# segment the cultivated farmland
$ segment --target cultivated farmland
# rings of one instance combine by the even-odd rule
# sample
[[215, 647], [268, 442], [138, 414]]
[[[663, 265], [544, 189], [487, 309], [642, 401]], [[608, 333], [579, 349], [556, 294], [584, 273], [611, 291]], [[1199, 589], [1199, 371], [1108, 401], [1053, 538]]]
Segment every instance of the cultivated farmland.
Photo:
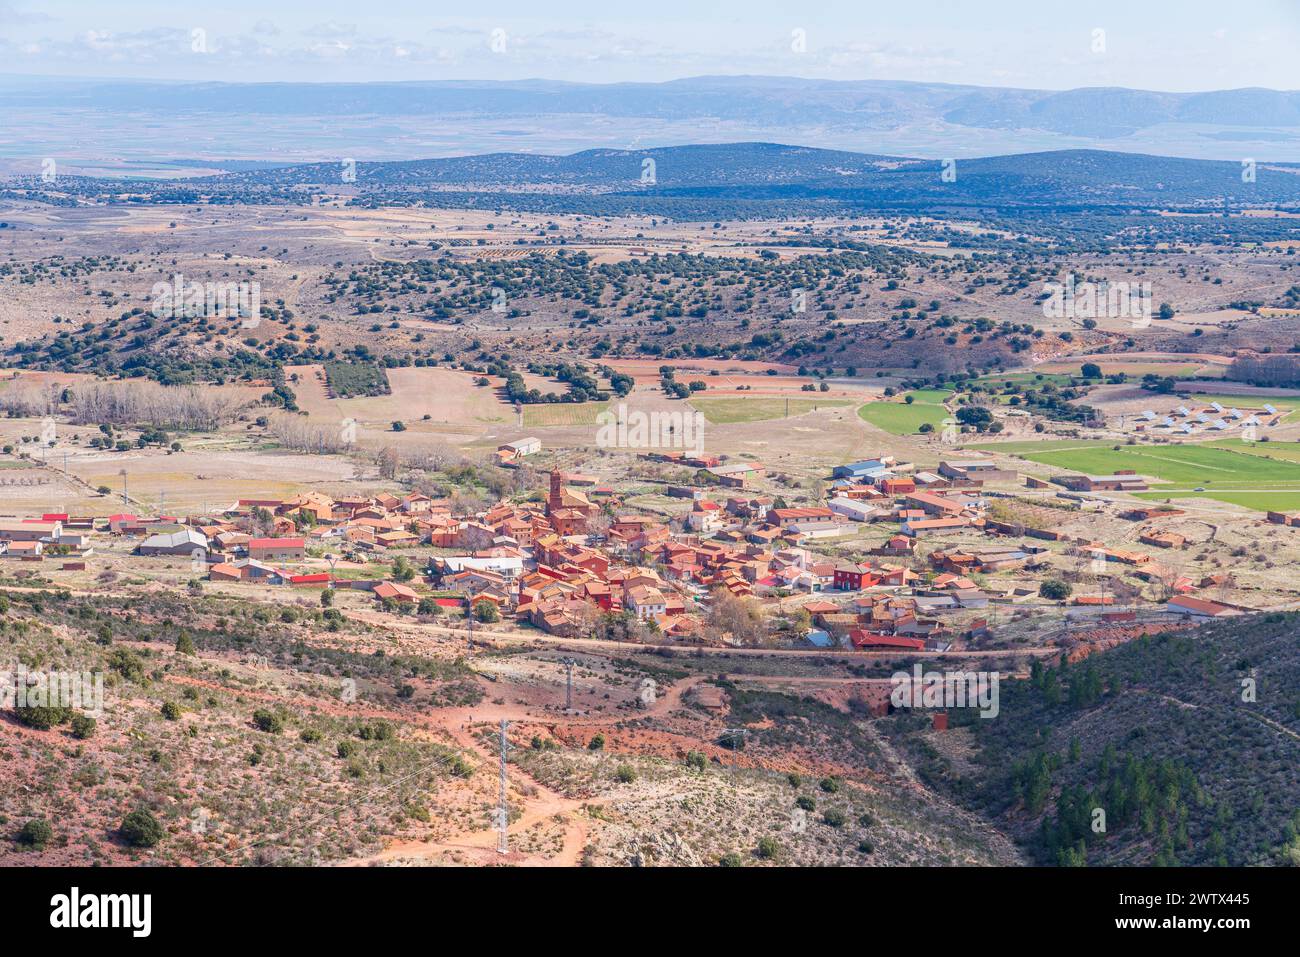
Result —
[[914, 390], [897, 400], [884, 400], [866, 404], [858, 410], [859, 416], [865, 421], [879, 428], [897, 435], [917, 433], [922, 425], [928, 424], [938, 430], [949, 413], [943, 403], [951, 393], [944, 390]]

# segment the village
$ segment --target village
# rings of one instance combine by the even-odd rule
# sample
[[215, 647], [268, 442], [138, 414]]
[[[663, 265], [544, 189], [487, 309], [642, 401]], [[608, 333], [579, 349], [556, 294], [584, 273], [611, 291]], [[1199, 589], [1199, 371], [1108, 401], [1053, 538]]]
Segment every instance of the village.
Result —
[[[85, 517], [54, 512], [0, 517], [0, 569], [6, 578], [87, 579], [106, 570], [178, 575], [192, 587], [225, 590], [254, 586], [321, 592], [321, 603], [369, 601], [386, 615], [554, 636], [687, 645], [727, 645], [905, 654], [1025, 648], [1086, 634], [1131, 636], [1176, 623], [1235, 615], [1256, 609], [1226, 599], [1234, 584], [1230, 573], [1198, 574], [1162, 557], [1188, 548], [1187, 537], [1162, 526], [1185, 511], [1108, 497], [1147, 489], [1145, 477], [1123, 472], [1110, 475], [1025, 476], [986, 456], [964, 454], [922, 468], [887, 455], [833, 467], [818, 504], [791, 505], [765, 486], [764, 465], [655, 450], [639, 457], [695, 470], [695, 484], [667, 484], [660, 494], [676, 511], [649, 515], [625, 504], [616, 485], [595, 476], [551, 468], [545, 493], [499, 502], [471, 514], [421, 492], [334, 496], [311, 490], [284, 498], [243, 498], [209, 514]], [[1078, 513], [1091, 524], [1106, 510], [1133, 529], [1122, 542], [1103, 542], [1063, 529], [1060, 517]], [[497, 466], [512, 469], [541, 452], [541, 442], [531, 437], [500, 446]], [[1287, 515], [1269, 514], [1270, 524], [1291, 524]]]

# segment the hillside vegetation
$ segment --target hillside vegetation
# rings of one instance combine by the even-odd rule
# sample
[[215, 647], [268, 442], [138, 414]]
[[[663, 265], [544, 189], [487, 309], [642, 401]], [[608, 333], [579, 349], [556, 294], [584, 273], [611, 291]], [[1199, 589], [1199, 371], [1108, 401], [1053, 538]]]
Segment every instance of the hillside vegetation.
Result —
[[891, 719], [921, 763], [922, 777], [953, 792], [1016, 836], [1037, 863], [1069, 865], [1255, 865], [1300, 863], [1300, 769], [1300, 615], [1273, 614], [1212, 624], [1194, 632], [1157, 634], [1068, 664], [1035, 668], [1029, 680], [1001, 683], [1001, 713], [993, 719], [953, 715], [971, 727], [977, 748], [972, 764], [963, 767], [909, 729], [918, 719], [907, 716]]

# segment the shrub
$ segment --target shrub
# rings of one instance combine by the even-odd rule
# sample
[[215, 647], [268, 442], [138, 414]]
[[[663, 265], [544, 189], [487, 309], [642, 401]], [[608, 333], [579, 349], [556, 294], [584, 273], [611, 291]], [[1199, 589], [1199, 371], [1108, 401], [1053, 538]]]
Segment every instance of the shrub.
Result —
[[394, 737], [394, 731], [393, 726], [383, 721], [377, 721], [371, 725], [361, 725], [357, 730], [358, 736], [363, 740], [374, 740], [379, 741], [388, 740]]
[[822, 779], [819, 784], [822, 791], [829, 793], [835, 793], [839, 791], [841, 787], [839, 779], [833, 775]]
[[163, 717], [170, 721], [178, 720], [182, 715], [182, 710], [179, 705], [172, 701], [166, 701], [162, 706], [160, 710]]
[[588, 749], [593, 751], [602, 750], [605, 745], [605, 739], [603, 734], [597, 733], [591, 740], [588, 745]]
[[1058, 579], [1049, 579], [1042, 582], [1040, 586], [1040, 596], [1050, 600], [1063, 600], [1069, 597], [1072, 591], [1072, 586], [1065, 582]]
[[75, 714], [71, 721], [71, 731], [74, 737], [78, 739], [87, 739], [93, 737], [97, 729], [97, 724], [96, 720], [88, 715], [82, 714]]
[[464, 779], [470, 777], [474, 771], [473, 767], [464, 760], [461, 756], [457, 755], [450, 762], [448, 766], [449, 773], [455, 777]]
[[762, 859], [769, 860], [774, 859], [780, 852], [781, 848], [779, 843], [775, 837], [769, 835], [761, 838], [758, 843], [756, 851], [758, 857]]
[[342, 759], [349, 759], [356, 751], [358, 746], [354, 741], [345, 740], [339, 742], [336, 749], [338, 757]]
[[15, 840], [21, 845], [37, 850], [43, 849], [53, 837], [53, 831], [51, 825], [45, 820], [41, 818], [35, 818], [26, 822], [16, 835]]
[[696, 751], [691, 751], [686, 755], [685, 764], [690, 770], [703, 771], [707, 766], [707, 759], [703, 753]]
[[138, 809], [131, 812], [124, 818], [120, 827], [120, 832], [124, 840], [133, 847], [153, 847], [162, 840], [164, 833], [162, 826], [152, 814], [146, 809]]
[[637, 776], [635, 770], [629, 765], [623, 764], [618, 766], [615, 773], [615, 777], [618, 782], [626, 784], [634, 782]]
[[68, 720], [71, 714], [70, 709], [60, 707], [40, 706], [30, 707], [15, 708], [13, 714], [21, 723], [38, 730], [47, 730]]
[[127, 680], [139, 682], [143, 682], [145, 677], [144, 672], [144, 662], [139, 656], [127, 649], [119, 648], [114, 650], [109, 660], [109, 666]]
[[196, 653], [196, 649], [192, 638], [188, 632], [182, 631], [179, 635], [176, 642], [175, 649], [177, 653], [194, 656]]
[[743, 861], [740, 855], [734, 852], [730, 852], [721, 856], [718, 862], [718, 866], [723, 867], [743, 867]]
[[808, 812], [814, 811], [816, 806], [816, 800], [810, 796], [802, 795], [796, 799], [796, 806]]
[[258, 709], [253, 712], [252, 720], [255, 727], [259, 730], [269, 733], [276, 734], [283, 730], [284, 725], [283, 718], [277, 713], [264, 709]]
[[844, 812], [840, 809], [832, 808], [825, 811], [822, 817], [823, 823], [831, 827], [839, 828], [843, 826], [846, 820]]

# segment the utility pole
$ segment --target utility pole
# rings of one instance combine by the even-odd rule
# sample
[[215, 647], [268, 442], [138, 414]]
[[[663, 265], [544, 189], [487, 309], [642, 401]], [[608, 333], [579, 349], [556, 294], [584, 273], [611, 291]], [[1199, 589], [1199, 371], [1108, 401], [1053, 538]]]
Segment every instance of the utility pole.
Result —
[[123, 504], [129, 506], [129, 499], [127, 487], [127, 473], [126, 469], [121, 469], [119, 473], [123, 481]]
[[507, 738], [508, 720], [502, 719], [500, 723], [499, 801], [497, 812], [499, 833], [498, 846], [498, 853], [504, 855], [508, 853], [508, 818], [507, 795], [507, 753], [509, 745]]
[[573, 668], [577, 661], [571, 657], [567, 657], [561, 661], [566, 667], [566, 674], [567, 678], [566, 687], [566, 711], [571, 711], [573, 707], [572, 697], [573, 687]]
[[[718, 741], [721, 743], [729, 739], [731, 740], [731, 749], [734, 753], [743, 749], [746, 735], [751, 731], [747, 728], [726, 728]], [[738, 759], [733, 760], [733, 771], [738, 765]]]

